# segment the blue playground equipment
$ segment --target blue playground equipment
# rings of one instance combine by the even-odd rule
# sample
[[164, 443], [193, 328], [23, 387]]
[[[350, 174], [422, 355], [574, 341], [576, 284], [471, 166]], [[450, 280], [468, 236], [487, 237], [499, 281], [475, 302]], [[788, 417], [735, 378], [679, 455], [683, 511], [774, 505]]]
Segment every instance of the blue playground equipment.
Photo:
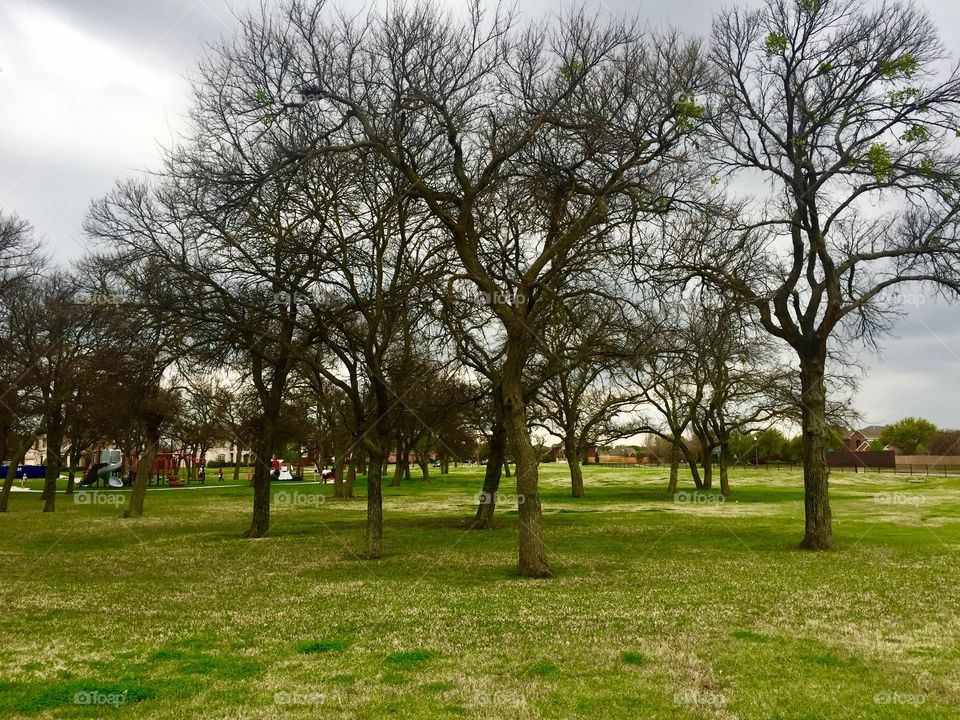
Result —
[[[44, 479], [47, 466], [38, 465], [17, 466], [15, 477], [17, 479], [21, 479], [25, 473], [28, 479]], [[9, 462], [0, 467], [0, 478], [6, 478], [9, 466]]]

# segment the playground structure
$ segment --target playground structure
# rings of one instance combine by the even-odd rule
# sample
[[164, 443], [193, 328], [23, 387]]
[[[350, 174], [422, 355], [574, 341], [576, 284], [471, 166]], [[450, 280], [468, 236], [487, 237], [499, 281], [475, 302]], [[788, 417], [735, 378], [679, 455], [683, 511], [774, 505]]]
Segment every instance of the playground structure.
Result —
[[123, 453], [117, 449], [106, 449], [99, 452], [99, 461], [91, 465], [80, 482], [80, 486], [88, 486], [99, 485], [102, 480], [105, 486], [115, 488], [123, 487], [125, 483], [121, 475], [121, 469], [123, 465]]

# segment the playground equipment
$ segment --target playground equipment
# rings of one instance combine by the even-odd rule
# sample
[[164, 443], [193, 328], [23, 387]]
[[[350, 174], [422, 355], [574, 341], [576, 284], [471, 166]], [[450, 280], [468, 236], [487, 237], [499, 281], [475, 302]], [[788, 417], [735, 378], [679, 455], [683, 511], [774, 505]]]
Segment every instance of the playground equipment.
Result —
[[[47, 466], [41, 465], [37, 466], [29, 465], [22, 465], [15, 469], [14, 478], [21, 479], [25, 473], [28, 479], [44, 479]], [[9, 461], [5, 461], [0, 468], [0, 478], [5, 478], [9, 468]]]
[[79, 484], [82, 486], [90, 486], [103, 480], [106, 486], [115, 488], [123, 487], [124, 483], [119, 474], [123, 464], [123, 453], [117, 449], [107, 449], [100, 452], [99, 462], [92, 464]]

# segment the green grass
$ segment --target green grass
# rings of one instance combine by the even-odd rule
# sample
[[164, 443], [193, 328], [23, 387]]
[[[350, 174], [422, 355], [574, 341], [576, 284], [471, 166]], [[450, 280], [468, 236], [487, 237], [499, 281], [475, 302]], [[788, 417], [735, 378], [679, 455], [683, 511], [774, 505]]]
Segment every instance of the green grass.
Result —
[[797, 550], [803, 523], [802, 481], [796, 472], [735, 471], [732, 499], [679, 502], [665, 495], [666, 469], [586, 468], [586, 499], [570, 499], [565, 467], [542, 467], [545, 542], [555, 578], [527, 581], [516, 574], [517, 508], [502, 505], [493, 531], [466, 530], [482, 475], [476, 467], [385, 489], [384, 558], [362, 560], [365, 500], [334, 500], [331, 485], [283, 484], [287, 502], [274, 507], [271, 536], [254, 541], [241, 538], [250, 514], [251, 488], [207, 486], [196, 490], [148, 490], [145, 518], [123, 521], [121, 504], [81, 502], [60, 494], [57, 514], [42, 514], [39, 494], [12, 494], [10, 513], [0, 517], [0, 718], [144, 717], [655, 718], [782, 720], [960, 717], [960, 479], [942, 477], [909, 484], [903, 476], [836, 474], [831, 480], [837, 551], [813, 554]]

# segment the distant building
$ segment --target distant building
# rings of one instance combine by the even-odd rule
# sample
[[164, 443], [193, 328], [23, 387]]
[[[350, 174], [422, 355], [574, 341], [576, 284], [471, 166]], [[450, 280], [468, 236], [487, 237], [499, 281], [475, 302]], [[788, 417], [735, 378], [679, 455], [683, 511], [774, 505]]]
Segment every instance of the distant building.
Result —
[[[858, 430], [854, 430], [850, 432], [844, 440], [844, 448], [852, 452], [864, 452], [870, 450], [871, 443], [879, 439], [886, 426], [882, 425], [871, 425]], [[889, 446], [883, 449], [894, 449], [893, 446]]]

